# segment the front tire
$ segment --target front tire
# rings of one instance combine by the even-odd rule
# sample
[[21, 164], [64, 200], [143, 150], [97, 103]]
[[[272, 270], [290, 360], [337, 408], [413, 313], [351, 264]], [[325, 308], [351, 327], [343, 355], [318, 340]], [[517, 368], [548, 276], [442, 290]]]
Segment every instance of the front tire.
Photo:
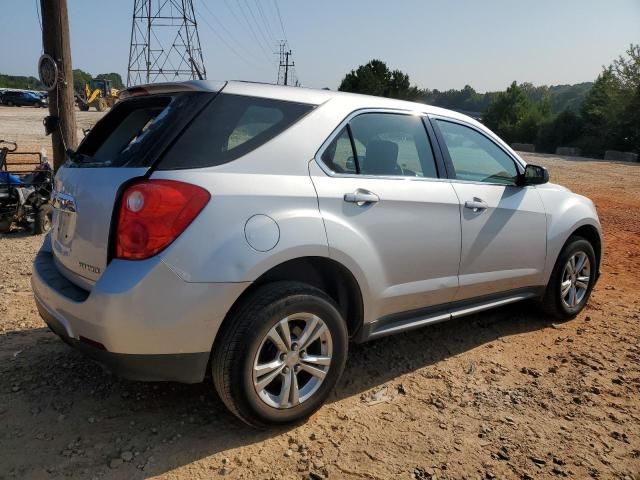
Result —
[[104, 111], [108, 108], [106, 100], [103, 98], [99, 98], [95, 103], [95, 107], [98, 112], [102, 112]]
[[597, 272], [597, 260], [592, 244], [585, 239], [577, 236], [571, 236], [567, 242], [556, 262], [542, 302], [543, 309], [548, 313], [562, 320], [571, 319], [578, 315], [586, 305], [595, 283]]
[[294, 422], [306, 418], [322, 406], [341, 376], [347, 356], [348, 336], [345, 322], [333, 300], [320, 290], [299, 282], [275, 282], [258, 288], [228, 319], [216, 342], [212, 357], [212, 375], [216, 390], [228, 409], [245, 422], [256, 427]]

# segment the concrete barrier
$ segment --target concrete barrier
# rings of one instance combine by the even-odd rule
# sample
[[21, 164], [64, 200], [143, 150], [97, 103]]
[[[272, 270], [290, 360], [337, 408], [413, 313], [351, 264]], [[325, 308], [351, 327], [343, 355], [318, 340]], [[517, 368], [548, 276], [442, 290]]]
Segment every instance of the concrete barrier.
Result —
[[611, 150], [606, 150], [604, 158], [606, 160], [616, 161], [633, 162], [638, 162], [639, 158], [638, 154], [631, 152], [626, 152]]
[[511, 144], [511, 146], [514, 150], [519, 151], [533, 153], [535, 152], [535, 145], [531, 144], [521, 143], [515, 143]]
[[556, 155], [571, 156], [580, 156], [581, 154], [581, 149], [576, 147], [557, 147], [556, 150]]

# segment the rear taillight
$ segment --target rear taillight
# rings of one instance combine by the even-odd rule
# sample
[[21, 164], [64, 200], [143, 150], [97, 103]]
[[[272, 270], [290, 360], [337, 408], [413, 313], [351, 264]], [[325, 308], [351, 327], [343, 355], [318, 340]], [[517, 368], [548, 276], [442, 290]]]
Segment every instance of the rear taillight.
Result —
[[209, 192], [200, 187], [182, 182], [167, 180], [145, 180], [128, 187], [121, 197], [116, 238], [115, 258], [137, 260], [148, 258], [160, 252], [176, 239], [197, 216], [211, 198]]

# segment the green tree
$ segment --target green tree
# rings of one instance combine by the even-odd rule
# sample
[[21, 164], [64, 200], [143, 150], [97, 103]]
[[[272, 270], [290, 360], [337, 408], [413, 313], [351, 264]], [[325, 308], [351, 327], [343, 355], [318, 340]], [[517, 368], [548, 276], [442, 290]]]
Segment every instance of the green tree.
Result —
[[125, 88], [122, 78], [118, 73], [113, 72], [109, 73], [98, 74], [95, 78], [100, 79], [110, 80], [112, 83], [112, 87], [121, 90]]
[[3, 88], [26, 89], [29, 90], [44, 90], [44, 85], [37, 78], [30, 76], [16, 76], [10, 75], [0, 74], [0, 87]]
[[90, 74], [79, 69], [73, 69], [73, 81], [74, 89], [79, 95], [84, 93], [85, 84], [89, 84], [92, 78], [91, 74]]
[[535, 143], [537, 150], [553, 154], [558, 146], [575, 146], [576, 143], [583, 134], [582, 119], [580, 115], [568, 107], [554, 118], [545, 122], [540, 126]]
[[581, 140], [581, 145], [587, 154], [600, 155], [607, 149], [640, 152], [640, 46], [632, 44], [626, 52], [626, 56], [621, 56], [608, 67], [604, 67], [582, 105], [581, 113], [584, 124], [584, 136]]
[[529, 101], [526, 96], [524, 90], [514, 81], [505, 92], [498, 93], [493, 101], [487, 109], [483, 117], [483, 122], [509, 143], [520, 140], [516, 138], [516, 126], [519, 120], [523, 117], [524, 113], [530, 106]]
[[411, 85], [409, 76], [403, 72], [397, 69], [392, 71], [387, 67], [386, 63], [380, 60], [374, 59], [369, 62], [348, 73], [343, 79], [339, 87], [340, 92], [341, 91], [402, 99], [415, 99], [419, 97], [421, 93], [417, 87]]
[[614, 132], [613, 139], [618, 149], [640, 153], [640, 44], [631, 44], [625, 56], [621, 56], [613, 62], [610, 67], [617, 79], [618, 94], [619, 98], [617, 104], [620, 108], [619, 114], [613, 123], [616, 128]]
[[530, 93], [534, 87], [530, 84], [519, 85], [514, 81], [505, 92], [498, 93], [488, 107], [483, 117], [484, 123], [493, 130], [508, 143], [516, 142], [533, 143], [535, 140], [541, 125], [550, 118], [550, 104], [546, 90], [537, 91], [539, 100], [534, 102], [530, 100]]

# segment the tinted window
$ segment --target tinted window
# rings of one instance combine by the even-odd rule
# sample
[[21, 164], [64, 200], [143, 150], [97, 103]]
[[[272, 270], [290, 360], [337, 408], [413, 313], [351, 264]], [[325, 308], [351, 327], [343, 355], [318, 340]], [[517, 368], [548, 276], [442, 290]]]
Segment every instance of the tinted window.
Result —
[[347, 129], [345, 128], [331, 143], [325, 150], [322, 155], [323, 162], [333, 171], [337, 173], [358, 173], [356, 163], [354, 159], [353, 151], [349, 134]]
[[354, 140], [360, 173], [368, 175], [398, 176], [438, 177], [433, 153], [421, 118], [417, 116], [397, 114], [377, 113], [369, 113], [357, 116], [350, 123], [351, 130]]
[[314, 107], [310, 105], [276, 100], [227, 94], [219, 94], [193, 122], [175, 144], [160, 163], [159, 169], [195, 168], [220, 165], [236, 159], [259, 147], [289, 127]]
[[488, 138], [471, 128], [459, 124], [440, 120], [436, 120], [443, 136], [455, 171], [455, 179], [505, 184], [511, 185], [516, 183], [518, 173], [515, 163], [507, 154]]
[[136, 97], [119, 102], [91, 129], [78, 148], [78, 154], [70, 166], [95, 167], [123, 167], [150, 166], [167, 147], [184, 127], [187, 122], [195, 116], [212, 97], [212, 93], [179, 93], [172, 96], [166, 95], [156, 95]]

